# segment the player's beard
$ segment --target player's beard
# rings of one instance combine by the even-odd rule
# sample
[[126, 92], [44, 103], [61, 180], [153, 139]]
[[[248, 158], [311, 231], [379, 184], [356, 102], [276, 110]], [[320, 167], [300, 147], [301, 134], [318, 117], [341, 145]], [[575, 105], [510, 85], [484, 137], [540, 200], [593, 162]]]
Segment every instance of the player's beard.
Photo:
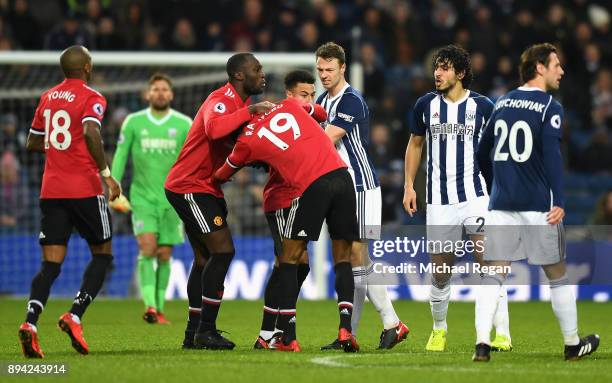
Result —
[[258, 95], [263, 93], [264, 89], [264, 87], [263, 82], [255, 81], [253, 82], [246, 82], [245, 85], [245, 90], [248, 95]]
[[151, 102], [151, 108], [158, 112], [163, 112], [168, 110], [170, 106], [170, 102], [158, 103], [153, 102], [152, 104]]

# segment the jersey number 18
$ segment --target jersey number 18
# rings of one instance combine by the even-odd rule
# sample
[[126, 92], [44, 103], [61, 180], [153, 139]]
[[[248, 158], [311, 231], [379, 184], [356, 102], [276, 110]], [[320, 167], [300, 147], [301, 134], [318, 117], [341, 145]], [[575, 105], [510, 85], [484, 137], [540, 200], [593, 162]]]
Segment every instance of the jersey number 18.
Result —
[[[62, 151], [68, 149], [71, 143], [71, 136], [69, 129], [71, 122], [71, 118], [67, 111], [61, 109], [57, 111], [51, 116], [51, 109], [45, 109], [43, 113], [45, 120], [45, 134], [44, 145], [45, 149], [49, 149], [50, 144], [54, 148]], [[61, 132], [63, 139], [61, 142], [57, 139]]]

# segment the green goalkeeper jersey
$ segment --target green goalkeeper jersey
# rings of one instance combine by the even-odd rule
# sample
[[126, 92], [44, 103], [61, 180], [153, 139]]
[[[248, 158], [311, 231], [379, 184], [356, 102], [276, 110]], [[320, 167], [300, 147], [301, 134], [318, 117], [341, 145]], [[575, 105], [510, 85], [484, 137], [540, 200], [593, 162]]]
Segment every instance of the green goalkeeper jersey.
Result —
[[154, 117], [149, 108], [130, 114], [125, 119], [122, 126], [112, 164], [112, 176], [120, 182], [123, 176], [128, 157], [131, 153], [133, 166], [133, 175], [130, 190], [130, 202], [134, 207], [147, 206], [158, 208], [172, 208], [166, 198], [164, 188], [165, 179], [176, 160], [185, 141], [192, 122], [190, 118], [172, 109], [161, 120]]

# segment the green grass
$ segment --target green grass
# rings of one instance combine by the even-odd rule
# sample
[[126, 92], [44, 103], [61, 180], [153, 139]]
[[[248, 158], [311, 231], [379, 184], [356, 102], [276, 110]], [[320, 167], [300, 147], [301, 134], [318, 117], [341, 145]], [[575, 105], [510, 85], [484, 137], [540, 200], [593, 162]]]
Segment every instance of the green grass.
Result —
[[[70, 307], [70, 301], [51, 299], [38, 325], [41, 344], [48, 363], [67, 363], [68, 375], [53, 378], [53, 381], [98, 382], [150, 381], [155, 382], [193, 381], [206, 382], [269, 381], [280, 379], [294, 383], [340, 381], [345, 383], [368, 382], [378, 383], [399, 382], [568, 382], [572, 381], [609, 382], [612, 371], [612, 304], [579, 302], [579, 324], [583, 333], [599, 332], [603, 343], [595, 354], [579, 362], [563, 362], [562, 339], [549, 302], [510, 303], [511, 328], [515, 350], [509, 353], [496, 353], [489, 364], [476, 364], [471, 361], [474, 339], [474, 305], [467, 303], [450, 303], [449, 320], [448, 351], [441, 353], [425, 353], [424, 347], [432, 327], [428, 304], [403, 301], [395, 302], [397, 312], [411, 330], [407, 340], [389, 351], [376, 351], [381, 322], [369, 302], [363, 316], [358, 338], [362, 349], [358, 354], [319, 351], [319, 347], [335, 338], [337, 331], [337, 310], [333, 301], [300, 302], [298, 306], [298, 337], [304, 352], [297, 354], [251, 350], [258, 333], [261, 315], [262, 302], [228, 301], [223, 303], [218, 323], [220, 328], [230, 332], [228, 337], [238, 344], [234, 351], [180, 350], [186, 315], [186, 302], [168, 302], [167, 316], [173, 322], [171, 326], [149, 325], [140, 319], [143, 308], [139, 302], [131, 300], [99, 300], [92, 305], [84, 318], [84, 331], [91, 350], [88, 356], [80, 356], [71, 347], [68, 337], [56, 328], [57, 318]], [[25, 315], [25, 300], [0, 299], [0, 363], [24, 362], [17, 339], [17, 330]], [[0, 372], [0, 381], [24, 381], [37, 379], [24, 377], [10, 378]]]

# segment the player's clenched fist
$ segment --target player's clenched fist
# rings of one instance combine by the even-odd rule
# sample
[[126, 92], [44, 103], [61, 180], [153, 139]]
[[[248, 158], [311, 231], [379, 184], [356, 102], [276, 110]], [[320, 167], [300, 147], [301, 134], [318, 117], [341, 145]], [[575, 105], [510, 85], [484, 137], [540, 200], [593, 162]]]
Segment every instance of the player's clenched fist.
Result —
[[111, 176], [107, 177], [102, 177], [102, 178], [108, 189], [109, 193], [109, 201], [112, 201], [119, 197], [121, 193], [121, 187], [119, 183]]
[[262, 114], [267, 112], [271, 110], [276, 104], [273, 103], [268, 101], [264, 101], [254, 104], [248, 106], [248, 109], [249, 113], [254, 114]]

